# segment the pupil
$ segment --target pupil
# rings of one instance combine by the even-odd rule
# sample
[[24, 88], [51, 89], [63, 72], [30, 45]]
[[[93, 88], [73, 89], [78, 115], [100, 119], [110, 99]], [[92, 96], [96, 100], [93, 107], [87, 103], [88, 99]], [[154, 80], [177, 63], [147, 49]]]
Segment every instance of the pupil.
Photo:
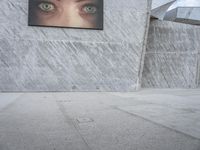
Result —
[[43, 11], [48, 12], [53, 11], [55, 9], [53, 4], [47, 3], [41, 3], [38, 5], [39, 9], [41, 9]]
[[92, 7], [88, 7], [87, 10], [91, 12], [95, 11], [96, 10]]
[[98, 9], [94, 6], [86, 6], [82, 9], [87, 13], [91, 14], [95, 14], [97, 10]]

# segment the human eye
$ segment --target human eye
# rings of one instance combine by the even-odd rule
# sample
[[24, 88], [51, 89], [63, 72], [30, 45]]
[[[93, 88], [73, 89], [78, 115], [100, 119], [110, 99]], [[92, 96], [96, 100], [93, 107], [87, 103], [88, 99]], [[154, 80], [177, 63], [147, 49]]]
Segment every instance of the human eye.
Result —
[[47, 12], [51, 12], [55, 10], [55, 5], [49, 2], [41, 2], [38, 4], [38, 8], [42, 11]]
[[88, 4], [84, 6], [83, 7], [82, 9], [83, 13], [90, 14], [96, 14], [98, 9], [97, 8], [95, 5], [91, 4]]

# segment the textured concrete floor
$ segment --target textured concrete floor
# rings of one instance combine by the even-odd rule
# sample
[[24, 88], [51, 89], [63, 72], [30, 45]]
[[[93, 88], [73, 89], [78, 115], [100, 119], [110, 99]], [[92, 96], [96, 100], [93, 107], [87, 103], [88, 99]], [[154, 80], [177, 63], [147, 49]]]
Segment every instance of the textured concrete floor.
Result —
[[159, 90], [143, 89], [142, 91], [134, 93], [11, 93], [0, 93], [0, 150], [200, 150], [200, 90]]

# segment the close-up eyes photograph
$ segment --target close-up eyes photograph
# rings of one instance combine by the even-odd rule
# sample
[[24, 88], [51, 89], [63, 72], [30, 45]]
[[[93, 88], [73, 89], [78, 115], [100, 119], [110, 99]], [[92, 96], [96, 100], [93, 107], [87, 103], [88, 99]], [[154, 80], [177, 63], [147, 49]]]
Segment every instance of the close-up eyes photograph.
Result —
[[103, 0], [29, 0], [29, 11], [28, 24], [31, 26], [42, 26], [61, 27], [78, 28], [99, 29], [103, 29]]

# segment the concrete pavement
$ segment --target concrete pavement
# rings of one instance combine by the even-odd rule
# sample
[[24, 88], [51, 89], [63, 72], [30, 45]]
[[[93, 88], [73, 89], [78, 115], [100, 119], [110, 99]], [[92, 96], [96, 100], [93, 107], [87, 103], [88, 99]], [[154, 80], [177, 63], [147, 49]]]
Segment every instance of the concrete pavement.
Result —
[[144, 89], [139, 92], [131, 93], [0, 93], [0, 150], [200, 150], [200, 89], [196, 90], [160, 90]]

